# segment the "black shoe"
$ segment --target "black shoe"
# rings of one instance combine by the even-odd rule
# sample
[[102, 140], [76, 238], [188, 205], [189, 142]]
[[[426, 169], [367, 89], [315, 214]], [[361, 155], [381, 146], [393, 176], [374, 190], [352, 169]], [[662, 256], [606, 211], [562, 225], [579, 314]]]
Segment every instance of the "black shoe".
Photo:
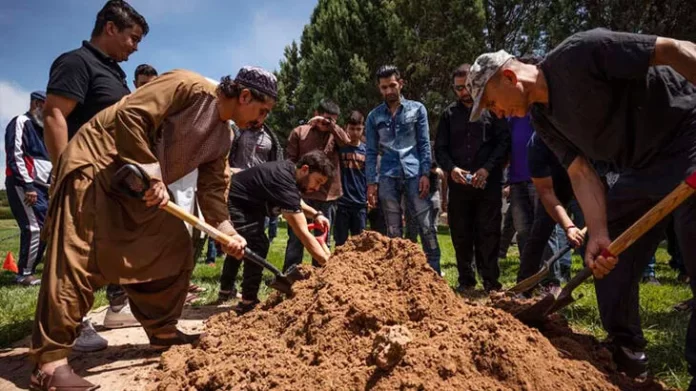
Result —
[[459, 284], [455, 290], [456, 293], [461, 294], [463, 295], [471, 292], [475, 290], [475, 285], [467, 285]]
[[496, 281], [497, 282], [488, 283], [484, 283], [484, 289], [486, 293], [490, 293], [493, 291], [498, 291], [502, 290], [502, 284]]
[[627, 347], [621, 346], [613, 342], [609, 342], [604, 345], [612, 352], [613, 359], [617, 366], [617, 370], [624, 373], [631, 378], [643, 378], [647, 377], [648, 369], [648, 359], [646, 354], [642, 351], [633, 350]]
[[234, 299], [238, 299], [238, 293], [236, 289], [234, 289], [227, 291], [223, 290], [219, 290], [218, 297], [214, 304], [219, 305]]
[[249, 302], [239, 301], [237, 305], [234, 307], [233, 311], [239, 316], [241, 316], [253, 310], [260, 302], [259, 300], [255, 300], [251, 302]]
[[690, 279], [688, 275], [684, 272], [680, 272], [677, 278], [677, 281], [684, 284], [688, 284], [690, 281]]

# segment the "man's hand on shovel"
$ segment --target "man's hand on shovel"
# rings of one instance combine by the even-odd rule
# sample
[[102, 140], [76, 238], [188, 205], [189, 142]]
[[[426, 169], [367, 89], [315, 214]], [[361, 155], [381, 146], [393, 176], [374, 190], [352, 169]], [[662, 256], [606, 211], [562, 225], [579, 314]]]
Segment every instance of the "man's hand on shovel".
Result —
[[242, 259], [244, 255], [244, 251], [247, 245], [247, 241], [239, 234], [236, 233], [230, 236], [230, 241], [226, 243], [221, 243], [222, 248], [224, 252], [237, 259]]
[[614, 269], [618, 261], [618, 258], [605, 250], [612, 244], [608, 234], [602, 235], [591, 235], [586, 250], [586, 264], [592, 271], [594, 278], [601, 279]]
[[170, 199], [166, 186], [162, 181], [154, 180], [150, 180], [150, 187], [146, 191], [143, 197], [143, 199], [148, 207], [157, 206], [162, 209], [168, 203]]

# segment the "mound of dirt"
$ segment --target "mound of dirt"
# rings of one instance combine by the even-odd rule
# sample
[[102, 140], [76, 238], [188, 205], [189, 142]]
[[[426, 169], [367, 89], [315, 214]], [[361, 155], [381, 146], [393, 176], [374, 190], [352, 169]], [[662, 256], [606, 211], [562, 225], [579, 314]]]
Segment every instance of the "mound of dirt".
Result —
[[428, 266], [419, 247], [409, 241], [387, 239], [373, 232], [367, 232], [340, 247], [325, 267], [311, 272], [309, 278], [294, 285], [295, 296], [287, 300], [273, 295], [263, 307], [240, 317], [230, 313], [214, 315], [207, 323], [207, 332], [197, 347], [176, 347], [163, 355], [153, 388], [159, 390], [416, 390], [428, 389], [488, 391], [493, 390], [606, 390], [663, 389], [659, 384], [638, 388], [617, 381], [610, 368], [601, 371], [596, 365], [603, 357], [576, 355], [574, 340], [561, 330], [558, 345], [564, 347], [562, 353], [537, 330], [525, 326], [506, 312], [486, 306], [472, 304], [455, 295], [445, 281]]

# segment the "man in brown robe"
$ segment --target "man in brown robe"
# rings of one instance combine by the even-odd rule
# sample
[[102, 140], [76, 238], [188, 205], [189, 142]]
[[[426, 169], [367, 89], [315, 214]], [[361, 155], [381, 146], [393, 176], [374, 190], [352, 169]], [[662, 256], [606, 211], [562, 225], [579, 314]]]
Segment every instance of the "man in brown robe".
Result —
[[[46, 226], [48, 249], [35, 318], [31, 353], [38, 365], [31, 379], [33, 388], [43, 390], [92, 390], [98, 388], [72, 372], [67, 360], [80, 321], [93, 304], [95, 290], [108, 283], [122, 284], [130, 299], [133, 313], [143, 326], [153, 346], [164, 347], [193, 342], [196, 337], [183, 334], [175, 328], [183, 308], [193, 264], [191, 241], [184, 223], [156, 206], [164, 206], [170, 198], [165, 186], [198, 168], [198, 198], [205, 221], [234, 238], [223, 246], [226, 252], [241, 259], [246, 242], [234, 229], [229, 219], [227, 200], [230, 176], [227, 158], [233, 135], [226, 121], [232, 120], [241, 127], [260, 126], [276, 100], [276, 78], [261, 68], [243, 67], [235, 79], [226, 76], [217, 87], [204, 77], [189, 71], [177, 70], [166, 73], [99, 113], [80, 129], [62, 154], [56, 168]], [[114, 189], [112, 179], [116, 171], [125, 163], [137, 164], [151, 178], [150, 187], [143, 200], [130, 198]]]

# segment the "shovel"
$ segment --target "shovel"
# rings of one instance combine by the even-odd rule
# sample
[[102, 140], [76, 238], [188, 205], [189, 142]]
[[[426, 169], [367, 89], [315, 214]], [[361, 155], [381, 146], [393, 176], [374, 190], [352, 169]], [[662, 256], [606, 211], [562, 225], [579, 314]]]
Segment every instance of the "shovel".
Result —
[[[149, 180], [144, 172], [137, 166], [130, 164], [126, 164], [115, 173], [113, 183], [117, 190], [121, 191], [133, 197], [142, 198], [145, 192], [149, 187]], [[275, 276], [268, 286], [290, 296], [292, 293], [291, 285], [296, 281], [304, 279], [302, 273], [294, 266], [288, 269], [286, 274], [283, 273], [264, 258], [247, 248], [244, 252], [243, 260], [250, 261], [271, 271]], [[225, 234], [186, 211], [174, 203], [169, 201], [162, 209], [182, 220], [189, 223], [197, 229], [207, 234], [213, 239], [221, 243], [228, 243], [232, 238]]]
[[[696, 172], [691, 175], [617, 238], [607, 248], [602, 251], [602, 257], [616, 257], [648, 231], [656, 224], [675, 209], [684, 201], [696, 192]], [[582, 271], [575, 275], [559, 293], [550, 293], [532, 306], [512, 315], [524, 323], [531, 325], [542, 324], [547, 316], [556, 312], [575, 301], [572, 295], [573, 290], [590, 277], [593, 273], [589, 267], [585, 267]]]
[[[506, 291], [512, 294], [519, 294], [527, 292], [537, 286], [549, 273], [553, 264], [557, 261], [572, 249], [573, 246], [567, 245], [547, 260], [539, 271], [533, 275], [525, 279]], [[587, 231], [587, 226], [580, 231], [584, 237]]]

